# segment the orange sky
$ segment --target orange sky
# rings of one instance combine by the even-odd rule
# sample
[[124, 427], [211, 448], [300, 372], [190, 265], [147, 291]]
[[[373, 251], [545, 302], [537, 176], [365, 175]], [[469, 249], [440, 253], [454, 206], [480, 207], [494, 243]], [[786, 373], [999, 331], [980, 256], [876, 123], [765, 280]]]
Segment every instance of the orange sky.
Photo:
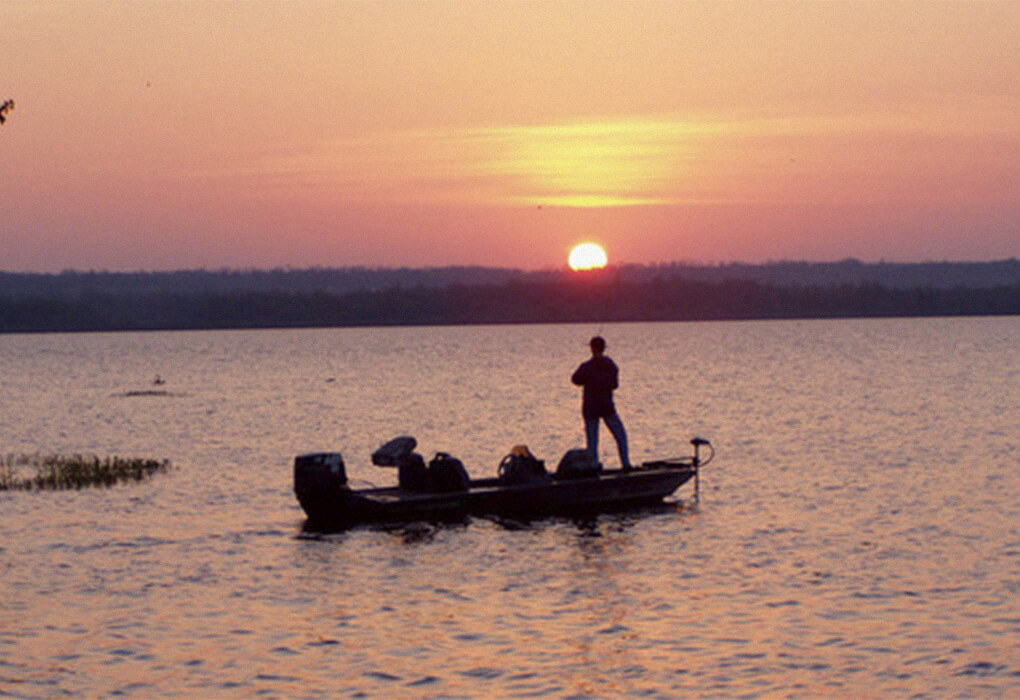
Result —
[[1020, 256], [1020, 2], [454, 2], [0, 2], [0, 98], [17, 102], [0, 132], [0, 270], [143, 269], [483, 264], [531, 269], [565, 266], [568, 248], [584, 239], [603, 243], [613, 263], [762, 261], [781, 259], [981, 260]]

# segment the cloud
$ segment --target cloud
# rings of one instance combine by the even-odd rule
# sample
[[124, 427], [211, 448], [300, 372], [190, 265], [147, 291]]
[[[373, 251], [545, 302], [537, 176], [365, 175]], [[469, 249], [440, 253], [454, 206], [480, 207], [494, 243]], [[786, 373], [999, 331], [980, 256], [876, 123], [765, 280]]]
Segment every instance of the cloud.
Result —
[[951, 196], [955, 183], [966, 181], [972, 195], [987, 179], [1016, 179], [1017, 130], [1011, 118], [1015, 104], [976, 100], [968, 105], [912, 104], [893, 109], [827, 115], [803, 105], [787, 114], [750, 114], [726, 118], [623, 117], [553, 124], [382, 131], [318, 144], [311, 152], [273, 155], [231, 172], [233, 177], [252, 178], [295, 197], [324, 198], [365, 204], [488, 207], [546, 206], [575, 208], [721, 204], [879, 202], [912, 201]]
[[681, 184], [695, 172], [698, 159], [712, 137], [730, 130], [730, 125], [662, 119], [619, 119], [548, 125], [394, 131], [332, 141], [319, 146], [314, 152], [270, 157], [233, 173], [238, 176], [269, 177], [279, 186], [331, 193], [356, 200], [518, 206], [546, 205], [572, 207], [658, 205], [685, 201]]

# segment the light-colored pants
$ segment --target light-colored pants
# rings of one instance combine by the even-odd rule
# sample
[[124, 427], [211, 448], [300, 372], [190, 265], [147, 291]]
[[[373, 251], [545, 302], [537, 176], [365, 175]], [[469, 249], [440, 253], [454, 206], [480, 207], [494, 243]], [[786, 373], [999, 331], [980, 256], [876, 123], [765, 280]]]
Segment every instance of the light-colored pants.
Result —
[[[616, 442], [620, 457], [621, 467], [626, 468], [630, 467], [627, 435], [623, 424], [618, 414], [613, 414], [602, 418], [605, 422]], [[587, 444], [587, 448], [594, 460], [598, 463], [599, 418], [585, 419]]]

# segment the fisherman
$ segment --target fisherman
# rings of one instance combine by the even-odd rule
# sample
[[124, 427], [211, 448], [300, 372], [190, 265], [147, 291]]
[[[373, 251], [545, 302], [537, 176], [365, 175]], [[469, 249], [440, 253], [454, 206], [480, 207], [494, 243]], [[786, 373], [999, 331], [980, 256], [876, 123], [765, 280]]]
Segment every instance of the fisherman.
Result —
[[618, 366], [605, 354], [606, 342], [601, 336], [595, 336], [590, 340], [591, 358], [580, 365], [571, 377], [572, 383], [583, 387], [582, 414], [585, 420], [587, 448], [593, 460], [598, 463], [598, 441], [600, 420], [604, 421], [615, 439], [618, 448], [621, 466], [625, 470], [631, 470], [626, 432], [623, 424], [615, 408], [613, 400], [613, 392], [618, 386]]

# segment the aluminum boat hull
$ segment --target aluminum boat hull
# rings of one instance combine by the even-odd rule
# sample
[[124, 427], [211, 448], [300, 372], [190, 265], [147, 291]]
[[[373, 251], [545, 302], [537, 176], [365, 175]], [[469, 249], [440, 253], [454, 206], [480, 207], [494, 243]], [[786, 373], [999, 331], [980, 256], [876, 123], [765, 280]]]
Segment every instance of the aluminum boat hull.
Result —
[[470, 516], [532, 517], [609, 511], [657, 504], [697, 475], [698, 467], [688, 458], [653, 461], [631, 470], [606, 470], [592, 476], [566, 479], [553, 476], [540, 481], [518, 484], [508, 484], [497, 478], [471, 480], [466, 490], [451, 492], [415, 492], [395, 487], [352, 490], [326, 467], [295, 466], [295, 493], [312, 527], [337, 528], [365, 523], [451, 520]]

